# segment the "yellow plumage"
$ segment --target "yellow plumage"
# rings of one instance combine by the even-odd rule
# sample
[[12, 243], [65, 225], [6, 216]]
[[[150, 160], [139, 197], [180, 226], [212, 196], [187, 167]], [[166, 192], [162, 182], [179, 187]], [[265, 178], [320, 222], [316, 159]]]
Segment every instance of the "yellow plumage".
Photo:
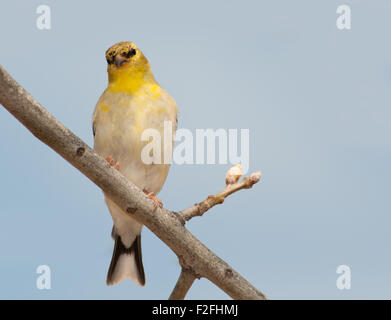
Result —
[[[103, 157], [112, 157], [119, 165], [119, 171], [140, 188], [157, 195], [164, 183], [169, 169], [169, 164], [146, 164], [142, 161], [141, 154], [142, 149], [148, 142], [142, 141], [141, 136], [146, 129], [156, 129], [163, 138], [164, 121], [171, 121], [174, 133], [176, 129], [177, 107], [175, 102], [166, 91], [161, 88], [154, 78], [149, 63], [141, 51], [132, 42], [120, 42], [107, 50], [106, 57], [108, 64], [109, 83], [107, 88], [97, 102], [93, 116], [94, 142], [94, 149]], [[114, 238], [116, 242], [107, 280], [107, 284], [116, 284], [127, 277], [144, 286], [145, 278], [141, 258], [140, 234], [142, 226], [106, 197], [106, 202], [114, 222]], [[164, 146], [160, 149], [164, 151]]]

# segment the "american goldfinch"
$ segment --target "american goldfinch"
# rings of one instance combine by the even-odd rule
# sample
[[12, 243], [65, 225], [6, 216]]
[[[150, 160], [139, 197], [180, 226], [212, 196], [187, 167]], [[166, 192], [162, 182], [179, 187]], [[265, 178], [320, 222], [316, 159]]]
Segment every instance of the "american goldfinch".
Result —
[[[161, 189], [166, 179], [170, 164], [158, 163], [146, 164], [141, 155], [143, 149], [148, 142], [141, 139], [142, 133], [147, 129], [156, 129], [163, 138], [164, 122], [171, 121], [173, 134], [177, 126], [177, 107], [175, 102], [168, 93], [161, 88], [154, 78], [148, 60], [133, 42], [120, 42], [110, 47], [106, 52], [108, 79], [108, 86], [99, 99], [96, 105], [93, 117], [94, 149], [112, 165], [157, 203], [161, 204], [160, 200], [154, 197]], [[142, 287], [145, 283], [145, 275], [142, 261], [141, 244], [141, 237], [142, 225], [135, 220], [127, 213], [123, 211], [105, 194], [105, 200], [114, 223], [112, 235], [115, 242], [113, 254], [106, 281], [108, 285], [115, 285], [128, 277]], [[163, 145], [160, 150], [165, 150]]]

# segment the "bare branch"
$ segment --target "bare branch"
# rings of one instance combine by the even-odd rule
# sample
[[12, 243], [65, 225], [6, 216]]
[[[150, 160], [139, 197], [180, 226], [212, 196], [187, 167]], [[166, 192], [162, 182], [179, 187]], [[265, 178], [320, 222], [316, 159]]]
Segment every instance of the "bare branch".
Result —
[[[163, 208], [154, 208], [154, 202], [146, 196], [144, 192], [127, 179], [119, 172], [110, 166], [107, 161], [94, 152], [91, 148], [64, 126], [49, 113], [0, 66], [0, 103], [24, 125], [35, 136], [59, 154], [67, 161], [75, 167], [99, 187], [121, 208], [135, 219], [146, 226], [153, 232], [183, 260], [197, 275], [207, 278], [234, 299], [266, 299], [266, 297], [231, 267], [207, 248], [185, 228], [175, 214]], [[225, 192], [229, 194], [236, 190], [232, 190]]]
[[189, 269], [182, 267], [180, 275], [176, 284], [169, 298], [169, 300], [183, 300], [196, 278], [196, 277], [191, 269]]
[[[226, 198], [233, 193], [243, 189], [249, 189], [256, 183], [260, 180], [261, 176], [261, 172], [254, 173], [249, 176], [242, 179], [243, 180], [238, 181], [241, 175], [237, 175], [235, 170], [238, 166], [235, 166], [228, 171], [226, 179], [227, 184], [225, 188], [221, 191], [215, 195], [209, 195], [206, 199], [199, 203], [197, 203], [190, 207], [182, 211], [178, 212], [178, 215], [182, 216], [183, 220], [187, 221], [196, 216], [201, 216], [215, 205], [223, 203]], [[229, 174], [233, 172], [235, 174]]]

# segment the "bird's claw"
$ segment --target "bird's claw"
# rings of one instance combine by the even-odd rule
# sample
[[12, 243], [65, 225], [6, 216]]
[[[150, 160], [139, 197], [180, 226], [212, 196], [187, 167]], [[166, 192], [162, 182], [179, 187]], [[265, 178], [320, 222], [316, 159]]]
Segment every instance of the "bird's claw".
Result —
[[117, 170], [119, 170], [119, 162], [115, 162], [111, 155], [110, 155], [108, 156], [107, 156], [106, 160], [109, 164], [109, 165], [113, 167]]
[[154, 208], [156, 209], [158, 206], [161, 207], [163, 206], [163, 202], [159, 199], [156, 196], [155, 198], [155, 193], [153, 192], [148, 192], [148, 191], [144, 189], [143, 191], [148, 197], [154, 201]]

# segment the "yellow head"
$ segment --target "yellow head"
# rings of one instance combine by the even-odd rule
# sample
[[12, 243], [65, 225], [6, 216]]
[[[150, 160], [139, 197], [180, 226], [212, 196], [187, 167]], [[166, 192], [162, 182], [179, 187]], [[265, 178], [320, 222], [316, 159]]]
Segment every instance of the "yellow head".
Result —
[[143, 84], [154, 80], [149, 63], [142, 52], [137, 47], [133, 42], [120, 42], [110, 47], [106, 52], [106, 58], [108, 65], [108, 69], [109, 83], [108, 90], [116, 92], [121, 91], [125, 91], [131, 93], [138, 90]]

